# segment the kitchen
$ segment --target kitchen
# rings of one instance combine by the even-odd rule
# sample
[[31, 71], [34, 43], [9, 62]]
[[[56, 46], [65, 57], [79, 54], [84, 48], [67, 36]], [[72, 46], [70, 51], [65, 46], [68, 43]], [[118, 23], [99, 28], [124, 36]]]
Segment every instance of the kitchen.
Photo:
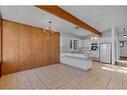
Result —
[[[112, 58], [111, 53], [111, 32], [107, 31], [102, 34], [102, 37], [90, 36], [92, 35], [87, 36], [83, 38], [73, 37], [75, 36], [62, 34], [60, 38], [60, 51], [61, 49], [60, 56], [61, 54], [60, 59], [61, 63], [68, 65], [85, 70], [90, 70], [92, 67], [92, 61], [95, 61], [105, 63], [111, 64], [111, 56]], [[106, 46], [106, 50], [104, 49]]]

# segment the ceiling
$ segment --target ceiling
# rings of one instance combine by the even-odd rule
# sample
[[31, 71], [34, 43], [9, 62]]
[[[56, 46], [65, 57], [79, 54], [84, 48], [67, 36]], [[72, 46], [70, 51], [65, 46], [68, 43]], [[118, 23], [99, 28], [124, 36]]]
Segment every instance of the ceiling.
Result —
[[90, 31], [89, 33], [88, 31], [81, 28], [77, 29], [75, 29], [75, 25], [62, 19], [55, 16], [51, 14], [49, 14], [49, 13], [38, 8], [33, 6], [0, 6], [0, 9], [2, 16], [3, 19], [9, 20], [25, 24], [33, 26], [42, 28], [50, 26], [48, 24], [48, 23], [51, 19], [52, 23], [52, 27], [54, 27], [58, 32], [62, 32], [63, 33], [68, 34], [79, 37], [82, 37], [86, 35], [90, 35]]
[[123, 27], [127, 26], [127, 6], [59, 6], [62, 8], [67, 11], [73, 15], [74, 15], [81, 20], [87, 23], [96, 29], [101, 32], [104, 32], [108, 30], [113, 26], [117, 28]]
[[[4, 19], [13, 21], [29, 25], [42, 28], [44, 27], [48, 27], [48, 22], [50, 19], [53, 23], [52, 22], [52, 27], [53, 27], [58, 31], [62, 33], [73, 35], [78, 37], [82, 37], [92, 34], [86, 30], [82, 29], [83, 28], [75, 29], [75, 25], [62, 19], [55, 16], [47, 12], [33, 6], [0, 6], [0, 11], [2, 15], [3, 20]], [[87, 23], [93, 27], [97, 30], [101, 32], [104, 32], [110, 29], [112, 25], [118, 28], [125, 27], [127, 26], [127, 6], [58, 6], [60, 7], [67, 11], [81, 20]]]

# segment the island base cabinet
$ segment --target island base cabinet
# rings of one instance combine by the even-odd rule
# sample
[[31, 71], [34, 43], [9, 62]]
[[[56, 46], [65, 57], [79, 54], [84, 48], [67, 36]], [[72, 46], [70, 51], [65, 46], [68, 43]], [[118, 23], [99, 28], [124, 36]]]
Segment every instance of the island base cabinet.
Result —
[[61, 63], [64, 64], [78, 68], [84, 70], [90, 70], [92, 67], [92, 60], [91, 59], [87, 59], [76, 57], [67, 56], [63, 54], [62, 54], [60, 58]]

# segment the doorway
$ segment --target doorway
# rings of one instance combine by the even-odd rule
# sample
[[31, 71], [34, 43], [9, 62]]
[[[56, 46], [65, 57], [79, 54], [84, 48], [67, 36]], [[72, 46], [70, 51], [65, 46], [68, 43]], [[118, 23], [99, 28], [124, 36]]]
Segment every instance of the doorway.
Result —
[[127, 40], [122, 40], [119, 42], [120, 46], [120, 58], [118, 59], [122, 60], [127, 61]]

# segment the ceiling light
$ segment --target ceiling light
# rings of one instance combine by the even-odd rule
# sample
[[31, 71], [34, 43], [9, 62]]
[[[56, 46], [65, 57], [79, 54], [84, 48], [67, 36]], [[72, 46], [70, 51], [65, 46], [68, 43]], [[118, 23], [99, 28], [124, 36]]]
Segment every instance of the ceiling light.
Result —
[[127, 37], [126, 31], [126, 28], [124, 28], [124, 35], [123, 33], [122, 37], [125, 38]]
[[98, 39], [98, 37], [96, 37], [92, 36], [91, 39]]
[[127, 35], [123, 35], [123, 38], [126, 38], [127, 36]]
[[76, 25], [75, 29], [79, 29], [78, 25], [77, 27]]
[[52, 21], [50, 21], [48, 22], [49, 26], [48, 28], [44, 28], [44, 32], [47, 32], [45, 31], [50, 32], [50, 35], [56, 31], [52, 26], [51, 28]]

